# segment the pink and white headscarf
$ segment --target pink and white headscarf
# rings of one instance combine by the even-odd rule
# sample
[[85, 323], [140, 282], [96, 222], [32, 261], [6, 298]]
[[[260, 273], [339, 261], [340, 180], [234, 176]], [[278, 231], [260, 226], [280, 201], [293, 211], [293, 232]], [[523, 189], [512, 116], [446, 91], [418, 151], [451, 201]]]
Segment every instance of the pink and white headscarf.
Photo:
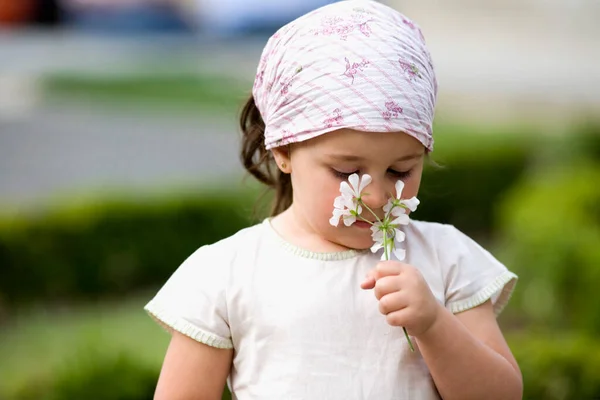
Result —
[[267, 149], [305, 140], [342, 128], [373, 132], [403, 132], [417, 138], [429, 151], [433, 149], [432, 125], [437, 91], [437, 84], [431, 58], [420, 29], [416, 24], [400, 13], [378, 2], [369, 0], [345, 0], [322, 7], [299, 18], [278, 30], [269, 40], [262, 54], [253, 88], [253, 97], [265, 123], [265, 145]]

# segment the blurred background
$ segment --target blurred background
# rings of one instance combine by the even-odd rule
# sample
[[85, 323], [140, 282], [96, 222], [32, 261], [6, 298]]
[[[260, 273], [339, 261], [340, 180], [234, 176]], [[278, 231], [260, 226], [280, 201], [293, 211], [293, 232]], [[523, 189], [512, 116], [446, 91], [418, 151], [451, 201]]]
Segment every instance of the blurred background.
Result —
[[[264, 217], [264, 208], [255, 209], [248, 199], [258, 199], [261, 189], [244, 176], [238, 157], [237, 113], [249, 93], [262, 47], [276, 28], [330, 0], [0, 0], [0, 399], [151, 399], [169, 337], [143, 313], [142, 307], [182, 261], [198, 247], [218, 240]], [[436, 148], [432, 158], [443, 167], [426, 170], [417, 218], [454, 224], [486, 247], [521, 277], [512, 301], [499, 320], [524, 373], [526, 399], [600, 399], [600, 206], [600, 3], [593, 0], [387, 1], [422, 26], [436, 66], [440, 88], [435, 130]]]

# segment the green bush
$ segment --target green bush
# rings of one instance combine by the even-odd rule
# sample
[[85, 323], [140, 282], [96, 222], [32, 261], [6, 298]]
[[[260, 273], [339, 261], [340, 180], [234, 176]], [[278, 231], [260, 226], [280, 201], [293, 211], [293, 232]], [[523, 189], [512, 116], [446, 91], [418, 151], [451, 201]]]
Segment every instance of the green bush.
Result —
[[[154, 395], [160, 371], [160, 367], [143, 364], [137, 357], [127, 353], [107, 353], [98, 349], [86, 351], [80, 356], [65, 363], [63, 367], [42, 378], [34, 379], [10, 396], [6, 400], [70, 400], [78, 399], [101, 400], [152, 400]], [[224, 388], [222, 400], [231, 400], [231, 396], [227, 388]]]
[[570, 328], [583, 330], [595, 334], [600, 333], [600, 298], [597, 294], [600, 276], [600, 165], [585, 161], [568, 165], [541, 169], [530, 174], [506, 194], [506, 198], [498, 210], [502, 236], [502, 260], [520, 276], [520, 282], [507, 313], [518, 322], [558, 329]]
[[484, 241], [490, 240], [493, 236], [494, 214], [494, 205], [498, 197], [512, 185], [526, 171], [531, 159], [530, 149], [532, 142], [543, 140], [537, 136], [530, 134], [501, 133], [497, 134], [464, 134], [451, 135], [447, 139], [443, 130], [439, 132], [440, 139], [432, 158], [435, 164], [425, 169], [419, 194], [421, 204], [415, 214], [415, 218], [430, 221], [453, 224], [469, 235]]
[[125, 294], [137, 288], [153, 286], [165, 281], [182, 261], [201, 245], [211, 243], [230, 235], [251, 223], [252, 206], [247, 199], [256, 197], [247, 191], [200, 198], [180, 199], [149, 204], [130, 202], [111, 202], [93, 207], [68, 209], [39, 218], [10, 223], [0, 228], [0, 293], [5, 307], [34, 300], [61, 300], [79, 298], [91, 299], [112, 294]]
[[542, 335], [537, 335], [529, 333], [525, 336], [515, 337], [509, 337], [509, 342], [523, 374], [524, 388], [524, 400], [542, 400], [600, 399], [600, 342], [583, 336], [563, 334], [556, 332], [554, 336]]
[[98, 350], [89, 352], [64, 366], [51, 376], [31, 382], [15, 394], [13, 400], [68, 400], [79, 399], [102, 400], [152, 400], [159, 374], [158, 369], [141, 364], [133, 355], [121, 354], [103, 354]]

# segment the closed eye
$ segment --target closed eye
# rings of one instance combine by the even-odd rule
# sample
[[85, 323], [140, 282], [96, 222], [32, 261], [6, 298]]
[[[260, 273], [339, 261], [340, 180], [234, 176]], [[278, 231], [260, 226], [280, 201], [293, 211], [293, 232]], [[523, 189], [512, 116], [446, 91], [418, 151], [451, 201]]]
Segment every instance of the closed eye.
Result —
[[337, 177], [341, 179], [347, 179], [353, 174], [359, 174], [359, 171], [348, 172], [344, 172], [333, 169], [332, 170], [333, 174]]
[[[409, 178], [412, 172], [412, 169], [407, 171], [398, 171], [393, 169], [389, 169], [388, 168], [387, 173], [397, 179], [404, 179]], [[344, 172], [333, 169], [332, 170], [333, 174], [337, 177], [341, 179], [347, 179], [353, 174], [358, 174], [361, 172], [357, 170], [350, 172]]]
[[412, 169], [407, 171], [397, 171], [392, 169], [388, 169], [387, 172], [389, 174], [396, 178], [404, 179], [410, 177], [411, 173], [412, 173]]

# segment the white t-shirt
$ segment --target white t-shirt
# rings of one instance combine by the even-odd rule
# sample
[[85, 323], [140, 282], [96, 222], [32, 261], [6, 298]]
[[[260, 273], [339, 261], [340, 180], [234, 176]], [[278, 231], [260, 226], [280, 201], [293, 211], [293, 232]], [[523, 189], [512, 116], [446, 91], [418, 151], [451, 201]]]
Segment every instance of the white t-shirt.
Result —
[[[349, 251], [333, 253], [313, 253], [297, 247], [283, 240], [266, 220], [217, 243], [201, 247], [181, 265], [145, 309], [165, 327], [176, 330], [200, 342], [217, 347], [234, 349], [233, 363], [228, 382], [234, 398], [239, 400], [286, 399], [327, 400], [340, 399], [440, 399], [423, 358], [417, 350], [411, 353], [401, 328], [389, 326], [380, 311], [372, 290], [361, 290], [360, 285], [368, 271], [376, 265], [380, 256], [366, 251]], [[451, 225], [412, 221], [405, 231], [406, 262], [418, 268], [438, 300], [454, 313], [470, 309], [491, 299], [497, 314], [506, 305], [517, 278], [484, 249]]]

